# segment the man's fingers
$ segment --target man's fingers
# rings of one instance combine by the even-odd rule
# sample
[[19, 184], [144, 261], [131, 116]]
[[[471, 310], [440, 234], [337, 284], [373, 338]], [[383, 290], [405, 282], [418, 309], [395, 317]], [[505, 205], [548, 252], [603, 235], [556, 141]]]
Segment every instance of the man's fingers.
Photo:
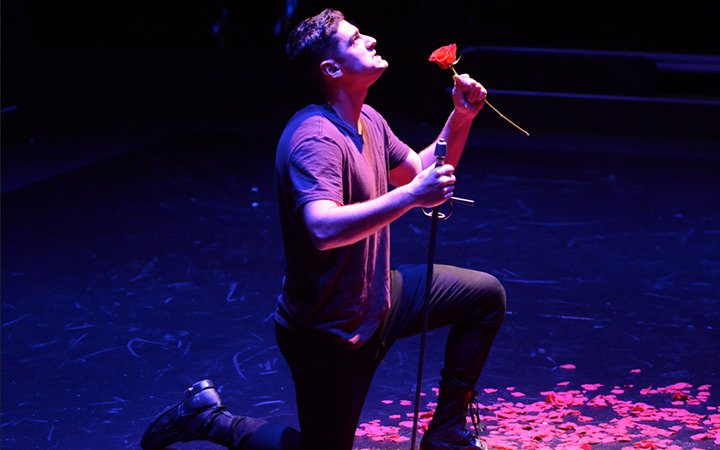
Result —
[[473, 79], [467, 74], [454, 76], [455, 83], [455, 87], [458, 93], [461, 94], [468, 103], [474, 103], [482, 101], [487, 94], [486, 89], [477, 81]]
[[455, 172], [454, 171], [455, 169], [453, 165], [449, 164], [443, 164], [443, 165], [437, 168], [437, 171], [438, 175], [450, 175]]

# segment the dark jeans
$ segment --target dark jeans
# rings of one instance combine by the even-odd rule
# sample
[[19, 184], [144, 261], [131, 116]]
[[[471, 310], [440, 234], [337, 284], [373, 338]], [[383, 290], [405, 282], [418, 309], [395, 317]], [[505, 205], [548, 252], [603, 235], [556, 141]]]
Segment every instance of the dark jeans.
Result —
[[[427, 266], [422, 265], [405, 265], [391, 271], [391, 307], [384, 321], [373, 337], [361, 349], [351, 350], [340, 348], [324, 335], [297, 331], [276, 324], [276, 333], [278, 344], [291, 370], [296, 389], [297, 405], [304, 449], [350, 450], [352, 446], [361, 411], [375, 371], [391, 346], [397, 339], [418, 334], [422, 331], [422, 310], [425, 294]], [[503, 319], [505, 311], [505, 292], [499, 281], [489, 274], [445, 265], [435, 265], [430, 300], [429, 329], [450, 325], [442, 373], [442, 380], [474, 388]]]

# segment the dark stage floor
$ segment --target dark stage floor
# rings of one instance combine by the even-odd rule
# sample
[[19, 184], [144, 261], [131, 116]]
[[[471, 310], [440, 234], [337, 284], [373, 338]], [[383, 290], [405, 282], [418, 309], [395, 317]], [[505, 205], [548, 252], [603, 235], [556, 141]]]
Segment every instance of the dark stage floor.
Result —
[[[271, 317], [280, 288], [283, 264], [272, 177], [273, 151], [279, 128], [238, 125], [236, 131], [186, 131], [163, 137], [150, 145], [2, 194], [2, 447], [9, 449], [81, 449], [138, 448], [142, 431], [157, 412], [178, 399], [185, 386], [207, 376], [218, 385], [230, 410], [295, 424], [293, 385], [273, 338]], [[561, 135], [562, 149], [532, 136], [526, 144], [500, 148], [503, 135], [476, 133], [458, 175], [458, 195], [477, 200], [477, 207], [457, 206], [453, 218], [440, 224], [436, 261], [488, 271], [503, 280], [509, 296], [509, 314], [479, 385], [488, 437], [496, 448], [580, 448], [584, 441], [599, 449], [642, 448], [715, 448], [720, 441], [717, 392], [720, 361], [718, 296], [720, 281], [720, 161], [652, 154], [653, 141], [607, 141]], [[418, 339], [399, 342], [379, 371], [363, 413], [357, 448], [410, 448], [406, 439], [417, 365]], [[412, 212], [393, 225], [393, 261], [424, 263], [429, 222], [418, 212]], [[424, 399], [433, 401], [444, 331], [430, 334]], [[177, 448], [211, 449], [213, 445], [192, 443]], [[398, 133], [412, 141], [412, 128]], [[681, 149], [683, 141], [662, 143]]]

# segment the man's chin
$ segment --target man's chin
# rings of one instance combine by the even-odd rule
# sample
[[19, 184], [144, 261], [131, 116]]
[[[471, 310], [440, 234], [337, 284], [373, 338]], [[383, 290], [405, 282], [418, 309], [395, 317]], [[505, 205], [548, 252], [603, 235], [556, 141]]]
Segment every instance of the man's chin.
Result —
[[376, 63], [378, 65], [382, 66], [386, 68], [388, 66], [388, 62], [379, 55], [375, 55], [374, 57], [373, 55], [373, 59]]

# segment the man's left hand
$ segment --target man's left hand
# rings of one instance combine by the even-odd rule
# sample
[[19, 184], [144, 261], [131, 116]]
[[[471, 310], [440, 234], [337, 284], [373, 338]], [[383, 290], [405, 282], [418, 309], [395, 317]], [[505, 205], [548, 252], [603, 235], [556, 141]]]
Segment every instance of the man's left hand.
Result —
[[466, 74], [453, 76], [455, 84], [452, 91], [452, 96], [454, 105], [456, 112], [474, 117], [484, 105], [487, 94], [487, 90], [478, 82]]

